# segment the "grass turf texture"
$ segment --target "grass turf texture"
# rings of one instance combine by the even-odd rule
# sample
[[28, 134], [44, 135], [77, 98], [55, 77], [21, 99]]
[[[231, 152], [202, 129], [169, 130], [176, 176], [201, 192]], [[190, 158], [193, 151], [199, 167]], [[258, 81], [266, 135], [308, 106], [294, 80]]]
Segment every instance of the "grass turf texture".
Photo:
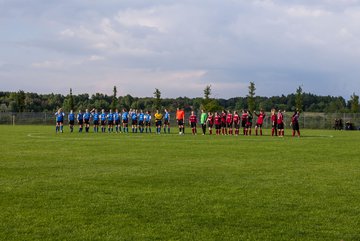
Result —
[[0, 126], [1, 151], [0, 162], [0, 240], [343, 240], [360, 240], [360, 161], [359, 154], [360, 132], [341, 132], [304, 130], [302, 138], [257, 137], [170, 135], [69, 133], [55, 134], [55, 127], [29, 126]]

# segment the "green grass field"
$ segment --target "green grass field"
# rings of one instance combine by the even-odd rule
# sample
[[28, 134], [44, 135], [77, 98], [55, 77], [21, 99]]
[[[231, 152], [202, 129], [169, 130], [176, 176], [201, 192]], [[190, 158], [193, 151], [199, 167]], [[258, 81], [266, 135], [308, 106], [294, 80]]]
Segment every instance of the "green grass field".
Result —
[[303, 138], [280, 138], [268, 136], [258, 137], [172, 135], [68, 133], [55, 134], [55, 128], [48, 126], [0, 126], [1, 153], [0, 162], [0, 240], [340, 240], [360, 240], [360, 131], [346, 132], [302, 130]]

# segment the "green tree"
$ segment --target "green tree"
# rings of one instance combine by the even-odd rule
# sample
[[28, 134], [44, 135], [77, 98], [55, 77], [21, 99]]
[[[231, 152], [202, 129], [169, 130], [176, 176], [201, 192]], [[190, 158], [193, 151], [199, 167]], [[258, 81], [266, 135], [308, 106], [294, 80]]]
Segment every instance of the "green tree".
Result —
[[207, 85], [204, 90], [204, 97], [202, 100], [201, 108], [205, 110], [206, 111], [214, 112], [221, 109], [221, 106], [220, 106], [218, 101], [212, 98], [211, 97], [212, 92], [211, 85]]
[[204, 90], [204, 100], [208, 101], [209, 100], [212, 93], [211, 86], [212, 85], [207, 85]]
[[302, 111], [303, 109], [303, 91], [301, 86], [299, 86], [296, 91], [295, 100], [295, 105], [297, 110]]
[[254, 82], [250, 82], [250, 84], [248, 88], [249, 91], [247, 96], [248, 108], [250, 112], [254, 111], [255, 109], [255, 93], [256, 87], [255, 89], [255, 84]]
[[75, 105], [74, 102], [74, 98], [72, 92], [72, 88], [70, 88], [69, 99], [69, 104], [70, 110], [74, 110]]
[[212, 91], [211, 89], [211, 85], [207, 85], [204, 90], [204, 97], [202, 101], [201, 108], [205, 110], [205, 111], [209, 111], [208, 108], [210, 106], [207, 106], [211, 100], [210, 97]]
[[66, 99], [64, 101], [63, 106], [66, 112], [67, 111], [74, 110], [75, 106], [74, 101], [74, 97], [72, 93], [72, 88], [70, 88], [70, 92]]
[[114, 110], [117, 108], [117, 89], [115, 85], [113, 89], [113, 94], [111, 104], [111, 109]]
[[161, 93], [159, 89], [155, 88], [155, 90], [153, 94], [154, 94], [155, 101], [154, 105], [155, 109], [160, 110], [161, 108]]
[[358, 113], [359, 111], [359, 96], [354, 93], [353, 94], [351, 97], [351, 101], [350, 99], [351, 105], [351, 112], [354, 113]]
[[16, 96], [16, 102], [18, 109], [19, 112], [24, 112], [25, 106], [25, 100], [26, 96], [24, 91], [23, 90], [19, 90]]

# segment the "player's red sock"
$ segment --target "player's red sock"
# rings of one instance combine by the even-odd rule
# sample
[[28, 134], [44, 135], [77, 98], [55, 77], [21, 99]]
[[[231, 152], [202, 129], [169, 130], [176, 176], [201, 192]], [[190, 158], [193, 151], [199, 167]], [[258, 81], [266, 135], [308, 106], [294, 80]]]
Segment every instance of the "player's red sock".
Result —
[[295, 134], [295, 130], [292, 131], [292, 135], [294, 138]]
[[300, 131], [297, 131], [299, 138], [300, 136]]
[[252, 131], [250, 128], [249, 133], [250, 136], [252, 132]]
[[255, 129], [256, 135], [257, 137], [258, 133], [258, 129]]
[[209, 134], [212, 135], [212, 130], [209, 130]]
[[262, 136], [263, 135], [262, 130], [261, 128], [260, 130], [260, 135]]

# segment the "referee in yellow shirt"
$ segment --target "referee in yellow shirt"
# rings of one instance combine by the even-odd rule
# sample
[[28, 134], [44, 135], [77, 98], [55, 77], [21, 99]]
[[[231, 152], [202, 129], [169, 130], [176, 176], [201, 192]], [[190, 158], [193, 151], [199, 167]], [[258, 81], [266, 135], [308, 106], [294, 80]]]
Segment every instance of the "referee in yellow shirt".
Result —
[[156, 133], [159, 134], [161, 133], [161, 128], [162, 124], [163, 114], [159, 113], [159, 110], [157, 110], [154, 116], [155, 118], [155, 123], [157, 130], [156, 128]]

